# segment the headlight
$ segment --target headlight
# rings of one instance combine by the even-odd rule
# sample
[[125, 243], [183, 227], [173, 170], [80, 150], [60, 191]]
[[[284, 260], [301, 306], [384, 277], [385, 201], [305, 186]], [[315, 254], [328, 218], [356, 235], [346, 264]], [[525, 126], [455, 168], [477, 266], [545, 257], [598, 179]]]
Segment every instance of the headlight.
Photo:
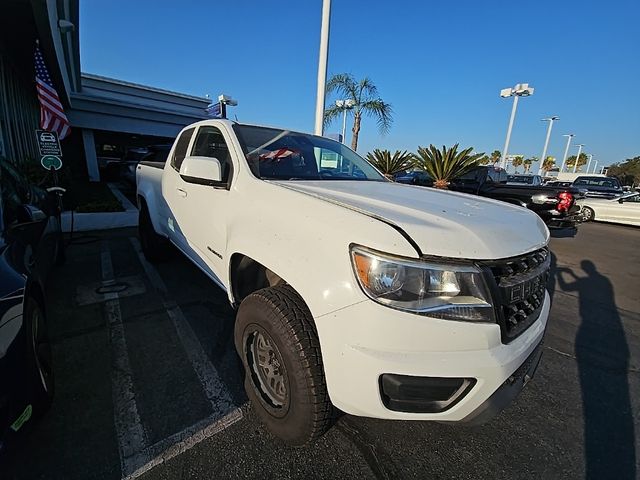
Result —
[[398, 309], [444, 319], [483, 322], [495, 322], [489, 293], [480, 270], [472, 264], [431, 262], [405, 259], [374, 252], [360, 246], [352, 246], [351, 257], [357, 279], [365, 294], [378, 303]]

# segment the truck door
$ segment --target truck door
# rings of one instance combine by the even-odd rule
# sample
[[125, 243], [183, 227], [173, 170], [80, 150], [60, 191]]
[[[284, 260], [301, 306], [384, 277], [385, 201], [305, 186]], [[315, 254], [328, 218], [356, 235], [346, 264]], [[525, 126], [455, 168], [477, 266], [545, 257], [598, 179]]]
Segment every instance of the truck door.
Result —
[[219, 283], [226, 283], [228, 272], [228, 262], [226, 258], [227, 218], [229, 214], [229, 191], [233, 168], [232, 156], [228, 146], [229, 144], [228, 132], [224, 131], [224, 127], [219, 128], [212, 125], [203, 125], [198, 128], [189, 151], [187, 155], [215, 159], [220, 162], [223, 186], [213, 186], [186, 182], [178, 174], [177, 183], [178, 190], [182, 191], [184, 208], [178, 220], [181, 229], [184, 233], [189, 248], [195, 252], [204, 265], [200, 265]]

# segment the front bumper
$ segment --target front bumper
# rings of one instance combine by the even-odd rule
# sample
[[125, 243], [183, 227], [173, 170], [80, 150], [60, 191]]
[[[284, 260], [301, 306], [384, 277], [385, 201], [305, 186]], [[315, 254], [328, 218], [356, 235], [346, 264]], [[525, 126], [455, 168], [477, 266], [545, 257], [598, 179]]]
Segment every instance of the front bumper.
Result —
[[[549, 296], [545, 293], [545, 300], [538, 319], [519, 336], [508, 344], [502, 344], [499, 324], [447, 321], [394, 310], [368, 300], [317, 318], [316, 323], [320, 338], [329, 395], [335, 406], [349, 414], [385, 419], [424, 420], [455, 422], [470, 422], [485, 421], [513, 400], [523, 385], [524, 381], [510, 381], [534, 354], [544, 335], [550, 306]], [[392, 410], [382, 393], [381, 378], [386, 374], [401, 376], [465, 379], [472, 379], [470, 386], [443, 410], [430, 413]], [[530, 376], [532, 369], [526, 368], [526, 374]], [[492, 397], [498, 391], [502, 392], [496, 397]]]

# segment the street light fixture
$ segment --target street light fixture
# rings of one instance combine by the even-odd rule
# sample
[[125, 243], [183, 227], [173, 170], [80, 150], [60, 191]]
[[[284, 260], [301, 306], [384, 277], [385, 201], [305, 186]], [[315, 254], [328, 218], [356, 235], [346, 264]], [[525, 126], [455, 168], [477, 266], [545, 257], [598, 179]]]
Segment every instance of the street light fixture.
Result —
[[564, 169], [570, 146], [571, 140], [575, 135], [573, 134], [565, 134], [562, 136], [567, 137], [567, 142], [563, 157], [562, 163], [560, 168], [559, 173], [562, 173]]
[[342, 143], [346, 145], [346, 141], [345, 137], [346, 133], [346, 121], [347, 111], [353, 109], [355, 102], [351, 98], [346, 100], [336, 100], [335, 104], [338, 108], [342, 109], [343, 113], [342, 137]]
[[506, 137], [505, 145], [502, 154], [502, 159], [501, 164], [502, 168], [506, 168], [506, 159], [508, 152], [509, 142], [517, 108], [518, 100], [520, 96], [531, 96], [534, 92], [534, 88], [529, 86], [526, 82], [522, 84], [517, 84], [511, 88], [506, 88], [501, 90], [500, 95], [503, 98], [507, 98], [513, 96], [514, 100]]
[[576, 173], [578, 163], [584, 144], [579, 144], [575, 146], [579, 147], [578, 148], [578, 154], [577, 154], [575, 162], [574, 161], [573, 173]]
[[538, 171], [538, 175], [541, 175], [542, 173], [543, 164], [545, 160], [551, 133], [554, 121], [560, 118], [557, 116], [553, 116], [551, 117], [542, 119], [542, 121], [548, 121], [549, 123], [543, 150]]

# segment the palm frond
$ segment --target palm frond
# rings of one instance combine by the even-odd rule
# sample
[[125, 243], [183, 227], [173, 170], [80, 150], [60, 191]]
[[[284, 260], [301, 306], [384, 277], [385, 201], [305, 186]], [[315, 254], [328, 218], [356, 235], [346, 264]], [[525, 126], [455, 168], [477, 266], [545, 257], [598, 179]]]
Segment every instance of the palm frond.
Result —
[[329, 125], [337, 118], [342, 114], [343, 110], [342, 108], [337, 106], [335, 104], [325, 108], [323, 122], [325, 128]]
[[374, 151], [367, 154], [366, 159], [382, 173], [389, 176], [392, 176], [400, 172], [405, 171], [412, 166], [412, 154], [405, 151], [396, 150], [393, 156], [389, 150], [374, 149]]
[[366, 116], [375, 118], [380, 132], [382, 134], [388, 133], [393, 122], [393, 112], [392, 107], [389, 103], [385, 103], [382, 99], [378, 98], [377, 99], [366, 101], [368, 102], [362, 104], [360, 109]]
[[413, 158], [414, 167], [421, 169], [428, 173], [434, 180], [435, 184], [445, 187], [453, 179], [463, 175], [473, 168], [478, 165], [480, 159], [485, 153], [472, 154], [473, 148], [468, 148], [458, 152], [458, 143], [448, 149], [445, 145], [440, 150], [431, 144], [428, 148], [418, 147], [417, 153]]
[[353, 76], [346, 73], [336, 74], [331, 77], [327, 83], [326, 88], [326, 93], [336, 93], [351, 100], [356, 101], [358, 97], [357, 83]]

